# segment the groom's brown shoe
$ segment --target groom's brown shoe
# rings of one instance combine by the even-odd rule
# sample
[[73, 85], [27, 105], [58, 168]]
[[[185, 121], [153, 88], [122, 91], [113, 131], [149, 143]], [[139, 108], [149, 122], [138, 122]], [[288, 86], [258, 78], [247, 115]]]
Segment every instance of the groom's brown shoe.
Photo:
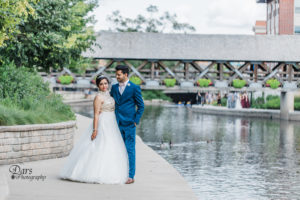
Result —
[[126, 183], [126, 184], [130, 184], [134, 183], [134, 179], [130, 178], [129, 177]]

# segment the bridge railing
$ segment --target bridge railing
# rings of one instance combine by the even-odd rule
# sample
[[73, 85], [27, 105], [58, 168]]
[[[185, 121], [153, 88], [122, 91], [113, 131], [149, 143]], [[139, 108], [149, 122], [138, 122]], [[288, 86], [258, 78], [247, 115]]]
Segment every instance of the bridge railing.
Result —
[[76, 74], [65, 68], [59, 72], [52, 72], [50, 76], [46, 74], [41, 73], [42, 76], [47, 77], [57, 86], [61, 85], [55, 81], [63, 74], [68, 74], [74, 77], [76, 81], [73, 85], [88, 87], [94, 87], [91, 85], [97, 74], [103, 74], [109, 77], [115, 83], [115, 66], [119, 64], [124, 64], [130, 67], [129, 77], [136, 76], [142, 80], [142, 84], [146, 86], [157, 87], [163, 85], [166, 78], [171, 78], [176, 80], [176, 85], [186, 87], [190, 87], [197, 86], [197, 81], [204, 78], [212, 80], [213, 86], [223, 88], [230, 87], [235, 79], [245, 80], [246, 84], [246, 87], [259, 88], [266, 87], [268, 79], [275, 79], [279, 81], [282, 88], [289, 89], [296, 89], [299, 87], [300, 77], [300, 63], [272, 62], [253, 62], [243, 61], [239, 62], [221, 61], [206, 61], [184, 60], [140, 60], [118, 59], [94, 59], [95, 69], [92, 71], [87, 71], [84, 75]]

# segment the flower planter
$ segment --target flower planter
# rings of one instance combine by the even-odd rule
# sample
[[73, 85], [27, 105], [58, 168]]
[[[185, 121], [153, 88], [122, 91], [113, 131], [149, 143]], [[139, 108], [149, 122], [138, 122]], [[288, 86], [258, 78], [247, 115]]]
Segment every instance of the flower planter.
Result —
[[232, 84], [234, 88], [242, 88], [246, 85], [246, 81], [245, 80], [235, 79], [233, 80], [233, 84]]
[[176, 83], [176, 79], [164, 79], [163, 82], [166, 87], [174, 87]]
[[130, 76], [130, 81], [135, 84], [138, 85], [140, 85], [144, 82], [141, 80], [142, 79], [137, 76], [132, 76], [131, 78]]
[[65, 75], [58, 77], [58, 78], [56, 82], [64, 85], [68, 85], [72, 83], [75, 83], [76, 82], [72, 76], [66, 75]]
[[200, 79], [197, 81], [197, 85], [200, 87], [208, 87], [213, 85], [212, 81], [209, 79]]

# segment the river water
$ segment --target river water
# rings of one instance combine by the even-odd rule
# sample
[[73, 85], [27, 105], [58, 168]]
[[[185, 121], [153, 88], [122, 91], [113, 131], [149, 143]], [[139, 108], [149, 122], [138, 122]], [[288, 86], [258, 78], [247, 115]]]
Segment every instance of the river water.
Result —
[[[137, 129], [137, 133], [143, 140], [148, 145], [177, 169], [190, 185], [199, 199], [300, 199], [300, 124], [296, 123], [276, 120], [252, 119], [211, 115], [204, 115], [197, 112], [193, 112], [191, 108], [177, 107], [146, 106], [144, 114], [140, 124]], [[93, 115], [91, 107], [74, 107], [75, 112], [91, 117]]]

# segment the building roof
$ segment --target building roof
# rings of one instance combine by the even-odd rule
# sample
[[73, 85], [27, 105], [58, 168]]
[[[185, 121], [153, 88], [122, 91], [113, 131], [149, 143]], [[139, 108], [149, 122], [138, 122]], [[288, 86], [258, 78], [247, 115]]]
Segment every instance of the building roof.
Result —
[[261, 26], [266, 27], [266, 21], [262, 20], [257, 20], [255, 24], [255, 26]]
[[300, 62], [300, 36], [292, 35], [214, 35], [192, 34], [172, 34], [150, 33], [122, 33], [102, 32], [97, 34], [97, 38], [96, 42], [101, 45], [101, 49], [97, 46], [92, 47], [93, 51], [89, 50], [81, 55], [88, 57], [104, 59], [123, 59], [174, 60], [195, 60], [210, 61], [214, 60], [218, 61], [253, 61], [296, 62]]

